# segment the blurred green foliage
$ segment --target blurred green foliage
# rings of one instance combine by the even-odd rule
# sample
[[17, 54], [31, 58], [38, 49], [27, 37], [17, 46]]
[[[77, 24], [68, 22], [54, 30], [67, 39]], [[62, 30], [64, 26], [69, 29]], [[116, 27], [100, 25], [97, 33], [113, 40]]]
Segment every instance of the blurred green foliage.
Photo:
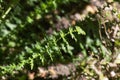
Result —
[[[14, 71], [21, 70], [25, 68], [29, 70], [32, 70], [38, 68], [39, 66], [43, 66], [48, 65], [52, 63], [56, 63], [60, 61], [63, 62], [67, 61], [67, 60], [71, 61], [75, 59], [76, 53], [81, 52], [83, 53], [85, 57], [86, 57], [91, 54], [100, 55], [102, 59], [103, 58], [105, 57], [107, 53], [111, 53], [111, 51], [108, 52], [107, 48], [103, 45], [100, 39], [98, 30], [99, 32], [98, 22], [95, 21], [90, 18], [91, 16], [87, 17], [84, 21], [77, 22], [77, 24], [73, 26], [71, 26], [67, 29], [62, 29], [59, 31], [53, 30], [53, 34], [49, 36], [46, 32], [50, 27], [55, 28], [54, 22], [52, 19], [48, 20], [45, 17], [48, 15], [53, 16], [56, 20], [56, 18], [60, 18], [67, 15], [64, 15], [70, 12], [68, 11], [72, 9], [65, 9], [71, 6], [68, 5], [75, 4], [80, 5], [80, 6], [85, 3], [89, 3], [89, 0], [25, 0], [24, 2], [21, 0], [8, 0], [6, 1], [0, 0], [0, 58], [0, 75], [9, 74], [14, 74], [13, 70]], [[54, 11], [55, 11], [58, 10], [60, 14], [55, 14]], [[117, 40], [115, 44], [120, 44]]]

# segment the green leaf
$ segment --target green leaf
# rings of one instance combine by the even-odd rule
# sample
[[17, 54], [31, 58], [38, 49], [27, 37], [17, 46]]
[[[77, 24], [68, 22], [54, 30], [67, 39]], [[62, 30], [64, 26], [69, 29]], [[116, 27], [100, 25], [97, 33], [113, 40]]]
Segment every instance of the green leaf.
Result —
[[66, 34], [65, 36], [65, 32], [64, 34], [62, 30], [60, 31], [60, 35], [63, 40], [67, 45], [68, 43], [68, 42], [65, 38]]
[[8, 46], [11, 47], [15, 47], [16, 45], [16, 43], [12, 41], [9, 41]]
[[42, 2], [41, 5], [41, 7], [44, 11], [47, 7], [47, 5], [46, 4]]
[[28, 16], [27, 19], [28, 22], [31, 23], [33, 22], [33, 19], [32, 18]]
[[79, 26], [75, 26], [76, 30], [78, 33], [79, 34], [86, 35], [86, 34]]
[[81, 49], [85, 49], [83, 44], [81, 42], [79, 45]]
[[74, 32], [73, 28], [70, 27], [69, 30], [69, 32], [73, 40], [74, 39], [76, 42], [77, 40], [73, 33]]
[[57, 5], [55, 1], [56, 0], [52, 1], [53, 5], [56, 10], [57, 6]]
[[51, 60], [53, 61], [52, 51], [50, 49], [49, 44], [48, 44], [45, 46], [47, 54], [49, 55]]
[[32, 70], [34, 66], [33, 59], [31, 58], [29, 58], [31, 67], [31, 71]]
[[35, 48], [38, 50], [42, 49], [41, 48], [40, 42], [39, 44], [38, 41], [35, 45]]
[[9, 30], [14, 30], [12, 29], [16, 28], [17, 25], [13, 24], [9, 22], [6, 22], [6, 25], [11, 29]]
[[102, 45], [99, 39], [96, 39], [96, 45], [98, 46]]
[[65, 44], [61, 43], [61, 49], [65, 52], [67, 52], [67, 50], [65, 46]]
[[26, 45], [25, 49], [27, 53], [33, 53], [33, 50], [27, 46]]
[[73, 56], [72, 50], [75, 48], [69, 45], [67, 45], [67, 50], [70, 55]]
[[44, 55], [41, 54], [43, 53], [39, 53], [39, 57], [42, 63], [43, 66], [45, 64], [45, 60]]

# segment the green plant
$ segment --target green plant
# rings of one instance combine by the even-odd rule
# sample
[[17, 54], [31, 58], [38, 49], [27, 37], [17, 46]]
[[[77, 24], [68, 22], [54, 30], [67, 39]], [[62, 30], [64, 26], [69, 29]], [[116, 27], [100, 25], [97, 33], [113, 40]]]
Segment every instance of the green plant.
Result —
[[[35, 70], [39, 68], [37, 67], [43, 66], [47, 66], [53, 64], [60, 63], [58, 62], [64, 63], [76, 61], [82, 61], [82, 59], [89, 59], [89, 57], [97, 57], [98, 60], [107, 59], [109, 63], [111, 59], [112, 51], [111, 47], [114, 47], [113, 42], [111, 42], [111, 36], [113, 32], [112, 31], [111, 24], [112, 26], [117, 24], [116, 20], [112, 21], [107, 17], [112, 16], [114, 16], [109, 13], [115, 14], [113, 13], [117, 13], [117, 9], [110, 12], [102, 14], [105, 10], [101, 10], [101, 12], [97, 12], [97, 15], [93, 15], [91, 14], [85, 15], [85, 19], [82, 21], [76, 19], [82, 18], [81, 17], [81, 15], [84, 16], [84, 9], [86, 9], [86, 5], [90, 6], [90, 1], [86, 0], [34, 0], [30, 0], [24, 1], [24, 3], [20, 0], [12, 0], [7, 2], [2, 0], [0, 2], [0, 58], [0, 76], [7, 75], [13, 76], [15, 74], [19, 73], [19, 71], [23, 71], [24, 73], [24, 69], [31, 70]], [[119, 39], [115, 39], [115, 48], [118, 48], [120, 44], [119, 38], [117, 38]], [[51, 33], [49, 36], [46, 32], [50, 30], [48, 29], [52, 29]], [[83, 55], [81, 59], [78, 58], [79, 52], [81, 56], [82, 55]], [[84, 65], [80, 67], [82, 67], [89, 62], [84, 62]], [[111, 31], [110, 35], [106, 35], [110, 32]], [[60, 27], [59, 31], [56, 29]], [[119, 37], [119, 32], [117, 33], [118, 37]], [[64, 24], [66, 29], [63, 28]], [[117, 16], [119, 19], [119, 13]], [[105, 22], [107, 18], [108, 22]], [[73, 25], [72, 22], [76, 22]], [[80, 12], [79, 10], [81, 10], [81, 14]], [[78, 62], [81, 63], [83, 62]]]
[[[62, 31], [58, 34], [57, 32], [55, 35], [48, 36], [50, 37], [46, 36], [46, 38], [41, 41], [41, 43], [37, 41], [35, 44], [31, 44], [30, 46], [25, 46], [25, 50], [23, 52], [22, 50], [20, 54], [19, 52], [18, 60], [19, 58], [20, 62], [17, 62], [17, 66], [16, 63], [13, 62], [13, 64], [9, 64], [11, 65], [5, 67], [5, 66], [2, 67], [1, 65], [1, 68], [4, 74], [7, 72], [7, 73], [10, 72], [14, 71], [15, 70], [19, 70], [25, 66], [27, 64], [31, 65], [31, 69], [33, 69], [34, 64], [34, 60], [38, 59], [39, 64], [43, 63], [42, 64], [42, 65], [46, 64], [47, 62], [47, 64], [52, 61], [54, 61], [54, 60], [56, 57], [57, 56], [61, 57], [61, 59], [64, 59], [63, 54], [62, 56], [61, 49], [62, 49], [66, 52], [64, 53], [68, 53], [72, 56], [73, 56], [72, 53], [73, 47], [69, 45], [68, 41], [66, 40], [66, 36], [71, 35], [71, 37], [75, 39], [76, 40], [77, 40], [74, 35], [74, 33], [82, 34], [85, 35], [85, 33], [81, 28], [76, 26], [75, 28], [77, 29], [74, 29], [70, 27], [68, 32], [66, 33]], [[58, 41], [62, 39], [64, 41], [61, 43], [59, 43], [63, 46], [58, 46]], [[56, 36], [60, 36], [60, 38], [58, 39], [56, 39]], [[11, 42], [10, 42], [11, 46], [15, 44]], [[27, 57], [26, 58], [26, 59], [23, 58]], [[47, 61], [48, 60], [50, 61]]]

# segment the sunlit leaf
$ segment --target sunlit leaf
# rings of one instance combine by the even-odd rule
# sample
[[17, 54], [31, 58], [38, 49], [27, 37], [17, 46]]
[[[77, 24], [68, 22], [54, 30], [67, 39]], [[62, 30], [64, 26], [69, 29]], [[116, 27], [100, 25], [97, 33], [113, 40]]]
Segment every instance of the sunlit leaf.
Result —
[[85, 35], [86, 34], [79, 26], [75, 26], [76, 30], [78, 33], [79, 34]]

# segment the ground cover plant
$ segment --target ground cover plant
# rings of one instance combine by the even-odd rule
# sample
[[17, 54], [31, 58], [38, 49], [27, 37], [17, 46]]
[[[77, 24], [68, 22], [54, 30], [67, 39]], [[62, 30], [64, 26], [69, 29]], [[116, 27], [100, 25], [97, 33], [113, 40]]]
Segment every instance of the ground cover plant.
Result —
[[120, 22], [120, 11], [119, 13], [120, 8], [119, 4], [120, 1], [116, 0], [58, 0], [25, 0], [24, 2], [21, 0], [0, 0], [0, 79], [3, 80], [52, 80], [109, 80], [119, 80], [120, 74]]

